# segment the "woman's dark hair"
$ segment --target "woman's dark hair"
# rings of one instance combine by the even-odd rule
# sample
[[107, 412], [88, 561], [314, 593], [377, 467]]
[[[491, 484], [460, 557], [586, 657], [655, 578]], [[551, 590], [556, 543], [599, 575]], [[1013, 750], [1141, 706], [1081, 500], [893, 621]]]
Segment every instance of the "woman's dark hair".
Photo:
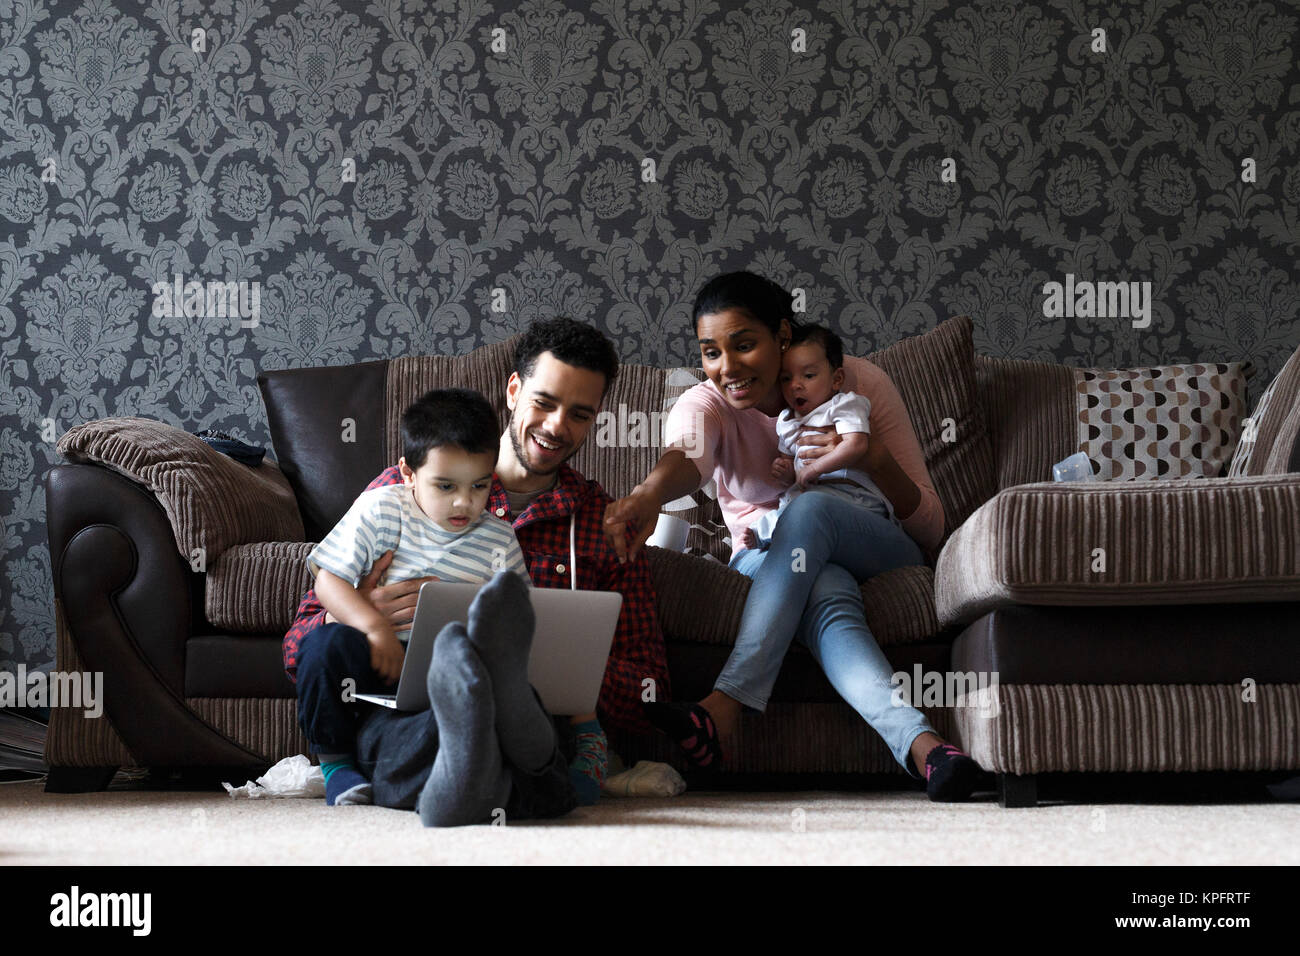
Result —
[[782, 320], [788, 321], [793, 330], [800, 326], [793, 316], [793, 300], [791, 294], [776, 282], [753, 273], [741, 271], [720, 275], [709, 281], [696, 296], [693, 308], [693, 328], [697, 330], [700, 317], [705, 314], [716, 313], [731, 309], [743, 312], [766, 327], [776, 337], [779, 333]]
[[527, 379], [535, 369], [537, 357], [548, 351], [558, 360], [566, 364], [602, 373], [605, 377], [605, 391], [618, 375], [619, 363], [617, 353], [609, 339], [594, 326], [566, 317], [557, 317], [552, 319], [535, 321], [528, 326], [516, 344], [513, 370], [523, 379]]
[[793, 332], [790, 344], [792, 347], [803, 343], [812, 342], [821, 346], [833, 370], [841, 368], [843, 364], [843, 348], [842, 341], [838, 335], [829, 329], [821, 326], [806, 325], [798, 328]]
[[478, 392], [466, 389], [450, 388], [430, 391], [423, 395], [403, 412], [400, 422], [404, 458], [408, 467], [414, 470], [424, 465], [429, 449], [448, 445], [457, 447], [470, 454], [492, 453], [494, 460], [499, 453], [500, 426], [488, 400]]

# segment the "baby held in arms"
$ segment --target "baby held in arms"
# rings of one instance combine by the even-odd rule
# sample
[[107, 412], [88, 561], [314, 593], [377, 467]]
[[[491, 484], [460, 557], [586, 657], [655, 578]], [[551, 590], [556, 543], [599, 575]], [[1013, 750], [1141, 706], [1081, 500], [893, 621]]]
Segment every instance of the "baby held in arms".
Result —
[[[824, 327], [804, 326], [795, 331], [783, 358], [781, 385], [786, 406], [777, 419], [778, 457], [773, 461], [771, 476], [781, 482], [793, 482], [780, 499], [776, 509], [765, 514], [744, 532], [745, 548], [767, 549], [783, 511], [796, 496], [807, 491], [837, 494], [890, 520], [896, 521], [892, 505], [866, 472], [850, 466], [862, 460], [868, 446], [870, 402], [866, 397], [851, 391], [841, 391], [844, 385], [843, 348], [839, 336]], [[831, 427], [843, 438], [830, 453], [812, 460], [798, 460], [798, 440], [801, 429]]]

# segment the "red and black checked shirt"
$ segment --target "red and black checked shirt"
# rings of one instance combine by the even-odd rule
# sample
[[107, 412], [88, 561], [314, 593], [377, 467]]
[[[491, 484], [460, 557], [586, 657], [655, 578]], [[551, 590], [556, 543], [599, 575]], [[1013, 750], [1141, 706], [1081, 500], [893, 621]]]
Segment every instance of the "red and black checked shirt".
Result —
[[[624, 598], [598, 700], [598, 716], [606, 726], [643, 733], [653, 731], [639, 709], [644, 678], [655, 680], [657, 700], [671, 699], [663, 639], [655, 610], [655, 597], [644, 552], [622, 565], [604, 536], [602, 524], [606, 506], [611, 500], [599, 484], [562, 465], [556, 487], [538, 496], [526, 510], [514, 518], [513, 526], [535, 586], [543, 588], [570, 588], [569, 516], [576, 515], [574, 544], [578, 557], [578, 588], [621, 592]], [[300, 602], [295, 621], [283, 640], [283, 663], [290, 678], [295, 680], [298, 651], [304, 636], [324, 622], [325, 612], [313, 589]], [[509, 506], [504, 488], [494, 474], [487, 510], [504, 519]], [[394, 465], [380, 474], [365, 490], [402, 482], [399, 469]]]

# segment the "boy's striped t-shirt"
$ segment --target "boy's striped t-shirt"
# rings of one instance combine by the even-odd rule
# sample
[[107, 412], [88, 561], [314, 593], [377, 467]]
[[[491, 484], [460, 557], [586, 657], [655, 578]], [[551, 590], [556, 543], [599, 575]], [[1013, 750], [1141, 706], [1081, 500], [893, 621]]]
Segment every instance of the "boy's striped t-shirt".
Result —
[[[519, 573], [531, 584], [527, 566], [511, 525], [484, 511], [461, 533], [442, 529], [421, 510], [409, 485], [399, 484], [372, 489], [359, 496], [347, 513], [306, 558], [313, 577], [323, 568], [355, 586], [387, 549], [394, 551], [393, 559], [380, 584], [390, 584], [431, 575], [443, 581], [475, 583], [488, 581], [499, 569]], [[409, 636], [409, 627], [396, 635], [404, 642]]]

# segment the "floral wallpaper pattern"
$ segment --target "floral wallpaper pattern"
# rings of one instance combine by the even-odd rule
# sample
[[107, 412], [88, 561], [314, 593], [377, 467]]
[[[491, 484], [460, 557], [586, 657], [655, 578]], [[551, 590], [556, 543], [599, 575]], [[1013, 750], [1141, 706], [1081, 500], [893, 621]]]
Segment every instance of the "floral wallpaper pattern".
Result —
[[[53, 439], [76, 423], [100, 416], [145, 415], [194, 431], [213, 426], [262, 445], [269, 441], [255, 377], [259, 369], [348, 363], [417, 352], [458, 352], [508, 336], [534, 318], [562, 312], [600, 324], [629, 362], [692, 363], [688, 313], [694, 292], [717, 272], [750, 267], [806, 292], [808, 316], [838, 329], [856, 353], [888, 344], [962, 311], [975, 316], [977, 349], [987, 354], [1110, 367], [1201, 359], [1254, 361], [1256, 395], [1300, 342], [1300, 69], [1296, 65], [1297, 6], [1285, 0], [806, 0], [524, 0], [0, 0], [0, 653], [0, 668], [53, 660], [53, 626], [42, 475], [57, 460]], [[1155, 305], [1149, 329], [1111, 318], [1043, 318], [1043, 284], [1064, 277], [1151, 281]], [[261, 312], [255, 324], [154, 314], [152, 284], [175, 276], [260, 284]]]

